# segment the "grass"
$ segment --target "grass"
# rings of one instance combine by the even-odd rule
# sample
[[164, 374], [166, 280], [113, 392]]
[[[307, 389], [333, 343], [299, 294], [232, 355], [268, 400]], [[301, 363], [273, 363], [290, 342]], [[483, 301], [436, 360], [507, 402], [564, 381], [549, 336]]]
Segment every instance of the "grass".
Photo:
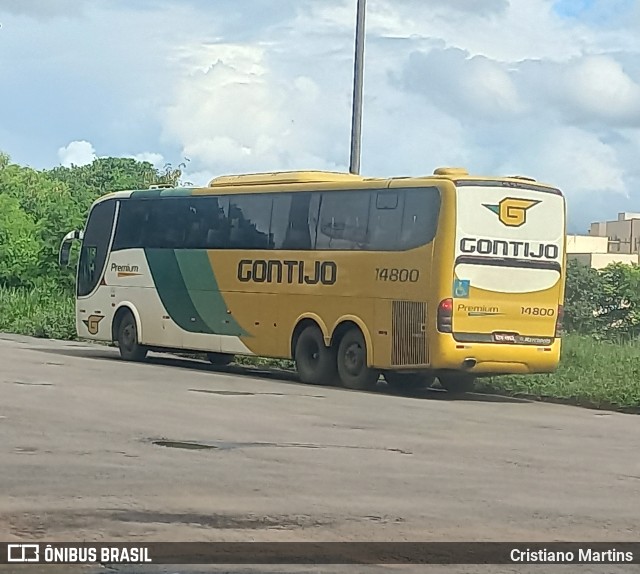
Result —
[[234, 362], [240, 365], [247, 365], [261, 367], [265, 367], [286, 370], [294, 370], [295, 368], [294, 362], [290, 360], [270, 358], [246, 356], [238, 356]]
[[69, 294], [55, 288], [49, 289], [43, 288], [30, 290], [7, 288], [0, 287], [0, 331], [45, 338], [70, 340], [76, 338], [74, 300]]
[[546, 375], [504, 376], [481, 380], [480, 389], [502, 392], [517, 396], [524, 396], [540, 399], [553, 399], [595, 408], [611, 408], [634, 409], [640, 408], [640, 342], [617, 343], [598, 341], [592, 337], [573, 334], [564, 336], [561, 363], [556, 373]]
[[[481, 379], [478, 385], [480, 390], [547, 400], [563, 401], [588, 407], [640, 410], [640, 343], [616, 343], [599, 341], [589, 336], [570, 334], [564, 338], [561, 365], [556, 373], [547, 375], [505, 376]], [[0, 331], [47, 338], [71, 340], [75, 338], [74, 309], [74, 298], [61, 290], [41, 288], [32, 290], [0, 288]], [[236, 363], [247, 365], [291, 369], [293, 363], [284, 360], [252, 357], [238, 357]]]

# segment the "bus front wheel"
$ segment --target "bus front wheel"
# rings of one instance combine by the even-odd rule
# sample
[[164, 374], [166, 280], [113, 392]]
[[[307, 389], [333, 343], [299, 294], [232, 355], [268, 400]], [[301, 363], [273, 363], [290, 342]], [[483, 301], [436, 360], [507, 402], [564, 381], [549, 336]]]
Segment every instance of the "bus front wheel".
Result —
[[303, 383], [316, 385], [325, 384], [329, 385], [334, 384], [337, 377], [336, 368], [336, 356], [334, 347], [327, 347], [324, 342], [324, 338], [319, 328], [314, 326], [307, 326], [300, 334], [296, 342], [294, 356], [296, 368], [300, 379]]
[[435, 376], [426, 374], [410, 373], [405, 373], [390, 371], [384, 373], [384, 377], [387, 383], [391, 388], [402, 391], [403, 390], [419, 390], [429, 388], [435, 381]]
[[344, 386], [347, 388], [358, 390], [366, 390], [375, 387], [379, 378], [379, 371], [372, 369], [367, 366], [367, 352], [366, 343], [363, 335], [359, 329], [352, 328], [344, 334], [338, 347], [338, 354], [337, 361], [340, 378]]
[[468, 374], [461, 373], [459, 374], [449, 374], [437, 376], [441, 387], [452, 394], [461, 394], [473, 391], [476, 377]]
[[117, 339], [120, 355], [124, 360], [133, 361], [140, 361], [144, 360], [147, 354], [147, 349], [139, 344], [138, 338], [136, 321], [131, 313], [127, 312], [122, 318], [118, 326]]
[[209, 362], [213, 365], [218, 366], [227, 366], [231, 364], [234, 360], [235, 356], [231, 354], [212, 352], [207, 353], [207, 358]]

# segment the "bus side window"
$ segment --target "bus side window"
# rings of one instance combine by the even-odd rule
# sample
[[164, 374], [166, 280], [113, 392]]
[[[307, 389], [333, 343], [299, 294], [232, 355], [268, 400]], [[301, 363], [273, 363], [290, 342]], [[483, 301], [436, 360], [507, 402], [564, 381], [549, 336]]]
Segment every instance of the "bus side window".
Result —
[[190, 198], [188, 201], [188, 210], [186, 224], [186, 233], [184, 243], [184, 248], [189, 249], [199, 249], [203, 248], [205, 240], [204, 217], [207, 210], [207, 205], [197, 199]]
[[402, 216], [404, 204], [404, 190], [394, 190], [392, 191], [380, 191], [375, 193], [375, 200], [371, 205], [369, 221], [369, 239], [368, 249], [374, 251], [392, 251], [398, 249], [400, 241], [400, 233], [402, 222]]
[[317, 249], [337, 250], [366, 249], [369, 241], [369, 214], [372, 195], [370, 191], [339, 191], [323, 193], [316, 245]]
[[273, 244], [273, 248], [277, 250], [281, 249], [285, 249], [286, 241], [288, 233], [292, 199], [293, 194], [283, 193], [281, 194], [275, 194], [273, 201], [273, 206], [270, 230], [270, 238]]
[[222, 249], [226, 248], [229, 242], [229, 231], [230, 227], [228, 215], [229, 207], [229, 197], [213, 197], [209, 196], [201, 198], [201, 201], [206, 203], [207, 207], [204, 226], [206, 231], [205, 242], [203, 247], [207, 249]]
[[411, 188], [405, 190], [405, 197], [400, 244], [399, 249], [404, 250], [412, 249], [430, 243], [435, 238], [440, 208], [440, 194], [438, 188]]
[[317, 213], [318, 199], [315, 194], [304, 192], [299, 193], [279, 194], [274, 198], [273, 215], [271, 230], [275, 249], [290, 250], [312, 250], [315, 243], [315, 223], [314, 208]]
[[266, 249], [270, 248], [269, 239], [272, 209], [272, 194], [235, 195], [230, 198], [229, 212], [230, 230], [229, 249]]
[[189, 202], [179, 198], [167, 198], [159, 200], [150, 200], [149, 218], [144, 241], [145, 247], [159, 249], [179, 249], [184, 248], [189, 215]]
[[145, 200], [128, 200], [121, 201], [115, 235], [112, 247], [112, 251], [116, 251], [143, 247], [143, 234], [147, 224], [148, 216], [148, 212], [145, 208]]
[[146, 248], [160, 248], [164, 247], [165, 240], [164, 235], [165, 230], [162, 215], [165, 200], [149, 200], [149, 214], [147, 224], [145, 231], [143, 243]]

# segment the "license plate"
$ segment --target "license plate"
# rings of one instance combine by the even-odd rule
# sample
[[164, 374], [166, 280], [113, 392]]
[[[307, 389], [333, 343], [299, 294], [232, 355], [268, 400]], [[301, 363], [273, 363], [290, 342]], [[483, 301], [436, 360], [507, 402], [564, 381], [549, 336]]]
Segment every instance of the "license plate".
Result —
[[501, 343], [508, 343], [513, 344], [517, 343], [518, 334], [514, 333], [493, 333], [493, 338], [494, 342]]

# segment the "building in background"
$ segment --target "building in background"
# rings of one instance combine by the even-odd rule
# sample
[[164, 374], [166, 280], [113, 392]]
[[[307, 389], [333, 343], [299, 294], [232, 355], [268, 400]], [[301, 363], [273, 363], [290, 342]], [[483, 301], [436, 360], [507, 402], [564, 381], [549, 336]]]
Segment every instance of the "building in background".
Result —
[[615, 253], [638, 254], [640, 251], [640, 213], [634, 213], [624, 212], [619, 214], [617, 220], [604, 222], [592, 223], [589, 235], [595, 237], [607, 237], [609, 242], [608, 248], [608, 252]]
[[596, 269], [604, 268], [611, 263], [618, 262], [630, 264], [640, 264], [640, 213], [623, 212], [618, 214], [618, 220], [592, 223], [588, 235], [567, 235], [567, 253], [569, 258], [577, 260]]

